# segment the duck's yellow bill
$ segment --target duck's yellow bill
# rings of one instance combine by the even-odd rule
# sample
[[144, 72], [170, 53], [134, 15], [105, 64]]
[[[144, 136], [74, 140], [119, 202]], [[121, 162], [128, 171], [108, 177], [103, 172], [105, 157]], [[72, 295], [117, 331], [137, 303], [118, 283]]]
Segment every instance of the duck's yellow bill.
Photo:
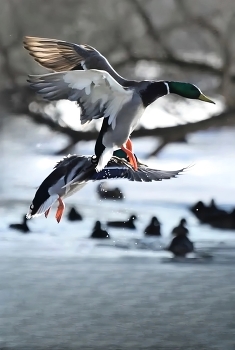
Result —
[[215, 102], [210, 99], [203, 94], [200, 94], [199, 98], [198, 99], [203, 101], [206, 102], [212, 103], [215, 104]]

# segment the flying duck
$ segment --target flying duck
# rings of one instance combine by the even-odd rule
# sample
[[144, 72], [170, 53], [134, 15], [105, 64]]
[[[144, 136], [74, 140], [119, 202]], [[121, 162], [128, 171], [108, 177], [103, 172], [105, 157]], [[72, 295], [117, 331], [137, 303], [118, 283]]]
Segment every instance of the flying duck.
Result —
[[[142, 163], [135, 157], [139, 169], [135, 171], [129, 162], [123, 158], [120, 158], [114, 155], [103, 170], [97, 174], [96, 169], [96, 162], [93, 161], [93, 157], [87, 156], [69, 155], [58, 162], [51, 173], [42, 183], [37, 190], [26, 217], [29, 219], [43, 214], [47, 217], [53, 204], [58, 201], [59, 205], [55, 217], [58, 223], [59, 223], [62, 217], [65, 207], [63, 199], [78, 191], [90, 181], [101, 181], [109, 179], [122, 178], [131, 181], [147, 182], [158, 181], [174, 178], [185, 170], [185, 168], [174, 171], [165, 171], [152, 169]], [[121, 149], [116, 152], [119, 156], [123, 154], [126, 155]]]
[[138, 166], [135, 160], [130, 139], [130, 135], [137, 125], [142, 115], [147, 107], [158, 98], [170, 93], [174, 93], [186, 98], [195, 99], [199, 99], [206, 102], [214, 103], [201, 92], [199, 88], [194, 85], [189, 83], [169, 81], [152, 81], [146, 80], [142, 81], [128, 80], [123, 78], [114, 70], [105, 57], [94, 48], [88, 45], [80, 45], [60, 40], [27, 36], [24, 39], [24, 46], [35, 60], [44, 67], [55, 71], [55, 73], [34, 76], [30, 75], [28, 80], [32, 88], [45, 99], [51, 101], [62, 99], [66, 99], [77, 102], [81, 109], [80, 121], [82, 125], [88, 123], [92, 120], [104, 117], [103, 124], [96, 144], [95, 151], [97, 159], [97, 165], [96, 170], [101, 171], [109, 161], [115, 149], [121, 148], [127, 153], [134, 168], [136, 171]]

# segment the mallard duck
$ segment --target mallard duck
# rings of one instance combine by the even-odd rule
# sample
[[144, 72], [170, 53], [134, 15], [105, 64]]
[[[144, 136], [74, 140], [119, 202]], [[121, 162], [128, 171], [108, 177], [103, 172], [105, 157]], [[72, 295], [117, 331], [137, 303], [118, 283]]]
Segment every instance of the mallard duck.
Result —
[[127, 153], [134, 168], [136, 171], [138, 166], [133, 155], [132, 144], [129, 138], [147, 107], [158, 98], [171, 93], [177, 94], [183, 97], [193, 99], [197, 99], [211, 103], [215, 103], [204, 95], [199, 88], [194, 85], [189, 83], [169, 81], [137, 81], [124, 79], [114, 70], [105, 57], [100, 54], [95, 48], [87, 45], [79, 45], [60, 40], [34, 37], [25, 37], [24, 42], [24, 46], [33, 58], [44, 67], [56, 71], [55, 73], [34, 76], [30, 75], [28, 80], [31, 87], [45, 99], [51, 101], [63, 99], [67, 99], [71, 101], [76, 101], [81, 108], [81, 113], [80, 117], [82, 125], [92, 120], [104, 117], [103, 124], [96, 144], [95, 151], [98, 161], [96, 170], [101, 171], [112, 156], [114, 149], [121, 148]]
[[24, 215], [22, 219], [22, 223], [12, 224], [9, 225], [9, 228], [14, 229], [23, 233], [29, 233], [30, 231], [30, 230], [27, 224], [27, 219], [25, 215]]
[[157, 218], [158, 217], [154, 217], [156, 216], [152, 217], [150, 223], [144, 230], [144, 234], [147, 236], [161, 236], [161, 224]]
[[135, 223], [133, 223], [137, 220], [137, 216], [135, 215], [131, 215], [127, 220], [123, 221], [109, 221], [107, 222], [107, 226], [118, 228], [132, 229], [136, 229]]
[[174, 236], [181, 235], [187, 235], [189, 232], [187, 228], [184, 226], [188, 223], [187, 222], [185, 218], [182, 218], [180, 221], [179, 225], [173, 228], [172, 233], [172, 235], [176, 235]]
[[110, 236], [107, 231], [102, 229], [101, 227], [101, 223], [100, 221], [96, 221], [96, 222], [91, 235], [90, 238], [99, 239], [105, 239], [110, 238]]
[[[107, 179], [123, 178], [132, 181], [141, 181], [146, 182], [159, 181], [166, 179], [174, 178], [185, 170], [185, 168], [174, 171], [165, 171], [152, 169], [142, 163], [135, 157], [138, 164], [138, 169], [136, 172], [127, 160], [114, 156], [110, 160], [107, 165], [101, 172], [97, 173], [95, 169], [96, 164], [91, 156], [87, 156], [69, 155], [56, 164], [52, 172], [42, 183], [37, 190], [27, 215], [28, 219], [44, 214], [47, 217], [52, 206], [57, 200], [59, 204], [55, 217], [56, 217], [57, 222], [60, 222], [65, 207], [63, 199], [78, 191], [90, 181], [101, 181]], [[119, 155], [125, 154], [122, 150], [118, 150]]]

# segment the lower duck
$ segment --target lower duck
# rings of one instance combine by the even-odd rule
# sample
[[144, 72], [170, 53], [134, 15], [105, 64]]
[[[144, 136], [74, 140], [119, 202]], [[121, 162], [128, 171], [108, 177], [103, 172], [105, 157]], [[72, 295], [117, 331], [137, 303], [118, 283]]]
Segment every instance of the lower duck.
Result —
[[[130, 181], [146, 182], [159, 181], [174, 178], [186, 169], [175, 170], [177, 171], [164, 171], [150, 168], [142, 163], [136, 158], [138, 165], [138, 170], [135, 171], [131, 164], [119, 154], [115, 156], [116, 152], [104, 169], [100, 172], [96, 173], [96, 157], [87, 156], [69, 155], [58, 162], [51, 173], [42, 183], [37, 190], [26, 217], [28, 219], [44, 214], [46, 218], [48, 217], [50, 210], [54, 203], [59, 202], [55, 217], [58, 223], [60, 222], [65, 208], [63, 199], [70, 196], [84, 187], [88, 182], [95, 181], [102, 181], [106, 179], [126, 179]], [[120, 151], [126, 156], [125, 152], [118, 150]]]

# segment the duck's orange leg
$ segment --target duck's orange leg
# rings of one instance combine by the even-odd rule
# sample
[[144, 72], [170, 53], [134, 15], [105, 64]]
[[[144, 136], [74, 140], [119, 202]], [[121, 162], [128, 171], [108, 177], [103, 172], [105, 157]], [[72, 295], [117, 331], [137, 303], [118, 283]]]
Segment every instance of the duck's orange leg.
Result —
[[135, 157], [132, 151], [132, 143], [130, 139], [128, 139], [125, 146], [123, 144], [121, 148], [125, 153], [126, 153], [129, 159], [130, 164], [131, 164], [134, 169], [134, 170], [138, 170], [138, 165]]
[[49, 214], [51, 208], [50, 208], [44, 213], [45, 217], [46, 218], [47, 218]]
[[57, 210], [56, 215], [55, 217], [58, 223], [59, 223], [62, 217], [65, 207], [65, 206], [61, 198], [60, 197], [58, 198], [59, 204], [58, 208]]
[[133, 152], [133, 145], [131, 140], [129, 139], [131, 138], [129, 138], [126, 143], [126, 148], [132, 152]]

